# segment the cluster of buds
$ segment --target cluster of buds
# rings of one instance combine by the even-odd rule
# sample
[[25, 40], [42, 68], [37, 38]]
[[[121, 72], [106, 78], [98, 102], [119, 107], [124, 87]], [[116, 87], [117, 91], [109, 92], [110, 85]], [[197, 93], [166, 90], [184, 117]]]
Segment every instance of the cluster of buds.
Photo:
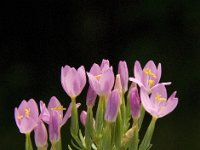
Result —
[[[136, 61], [133, 69], [134, 77], [129, 77], [129, 73], [127, 65], [125, 61], [120, 61], [118, 67], [118, 75], [114, 75], [113, 69], [108, 60], [102, 60], [101, 65], [94, 63], [89, 72], [86, 73], [83, 66], [76, 69], [67, 65], [61, 68], [61, 83], [63, 88], [67, 95], [71, 98], [71, 102], [67, 109], [63, 106], [55, 96], [52, 96], [47, 107], [43, 101], [40, 101], [39, 106], [39, 110], [36, 101], [31, 98], [29, 101], [23, 100], [17, 109], [15, 107], [15, 120], [20, 132], [26, 135], [25, 150], [33, 150], [32, 141], [30, 135], [34, 130], [35, 144], [38, 150], [47, 150], [49, 146], [50, 150], [62, 150], [62, 146], [61, 137], [61, 128], [68, 120], [71, 116], [70, 122], [71, 144], [67, 145], [69, 150], [75, 149], [84, 150], [149, 150], [152, 146], [151, 141], [157, 119], [161, 118], [174, 110], [179, 102], [175, 91], [168, 99], [167, 94], [166, 85], [170, 85], [171, 82], [160, 83], [161, 73], [161, 66], [160, 62], [157, 67], [152, 60], [148, 61], [143, 69], [138, 61]], [[83, 110], [80, 115], [80, 121], [85, 130], [83, 132], [79, 127], [79, 120], [78, 109], [81, 104], [76, 102], [77, 97], [79, 96], [86, 84], [86, 75], [87, 73], [89, 84], [86, 100], [87, 110]], [[153, 117], [145, 133], [144, 137], [140, 137], [140, 130], [146, 111]], [[48, 146], [48, 138], [51, 144]], [[131, 82], [129, 87], [129, 81]]]

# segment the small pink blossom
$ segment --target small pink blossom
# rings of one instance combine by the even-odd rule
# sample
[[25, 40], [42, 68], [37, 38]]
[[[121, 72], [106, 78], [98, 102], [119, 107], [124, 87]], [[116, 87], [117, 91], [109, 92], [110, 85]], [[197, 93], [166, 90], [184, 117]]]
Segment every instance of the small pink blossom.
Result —
[[140, 94], [141, 96], [141, 101], [146, 111], [152, 115], [152, 116], [156, 118], [160, 118], [168, 114], [173, 111], [176, 107], [178, 103], [178, 98], [176, 98], [176, 90], [167, 100], [167, 92], [165, 86], [161, 84], [157, 85], [152, 91], [152, 94], [149, 96], [145, 89], [142, 86]]
[[31, 132], [37, 125], [38, 121], [38, 117], [39, 113], [38, 112], [38, 108], [36, 103], [35, 100], [31, 99], [29, 101], [23, 100], [17, 109], [16, 107], [15, 110], [15, 120], [18, 127], [21, 133], [22, 133], [26, 134]]
[[152, 89], [158, 85], [159, 84], [167, 85], [171, 84], [171, 82], [161, 83], [159, 83], [161, 76], [162, 71], [161, 70], [161, 66], [160, 62], [156, 68], [156, 66], [152, 60], [150, 60], [150, 62], [149, 60], [143, 69], [142, 69], [139, 61], [136, 61], [134, 67], [134, 78], [129, 78], [130, 80], [136, 83], [141, 87], [142, 87], [149, 93], [151, 93]]

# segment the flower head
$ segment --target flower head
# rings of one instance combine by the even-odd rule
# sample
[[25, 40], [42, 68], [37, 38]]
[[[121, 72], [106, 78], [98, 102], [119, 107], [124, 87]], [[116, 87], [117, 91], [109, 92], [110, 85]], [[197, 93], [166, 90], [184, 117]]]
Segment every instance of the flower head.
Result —
[[38, 108], [36, 103], [35, 100], [31, 99], [28, 101], [23, 100], [17, 109], [16, 107], [15, 110], [15, 120], [18, 127], [21, 133], [25, 133], [23, 134], [29, 133], [37, 126], [38, 118]]
[[[40, 116], [44, 122], [46, 122], [49, 126], [49, 138], [51, 142], [54, 141], [58, 141], [60, 138], [60, 129], [67, 121], [71, 116], [72, 107], [71, 103], [69, 106], [64, 116], [63, 115], [63, 111], [67, 109], [63, 107], [55, 96], [52, 96], [48, 105], [48, 107], [47, 109], [45, 105], [41, 100], [40, 104], [41, 114]], [[79, 105], [81, 104], [77, 104], [77, 107], [81, 106]]]
[[146, 111], [156, 118], [160, 118], [168, 114], [173, 111], [176, 107], [178, 103], [178, 98], [174, 97], [176, 96], [176, 90], [167, 100], [167, 92], [165, 86], [161, 84], [157, 85], [152, 91], [152, 93], [149, 98], [149, 96], [147, 92], [146, 92], [144, 88], [141, 88], [141, 92], [140, 93], [141, 97], [141, 101]]
[[112, 69], [113, 68], [109, 66], [109, 61], [107, 60], [103, 60], [101, 66], [100, 66], [97, 64], [93, 64], [93, 65], [90, 70], [91, 71], [87, 73], [89, 79], [90, 87], [100, 96], [107, 96], [110, 92], [113, 86], [114, 82], [114, 74]]
[[61, 72], [61, 80], [62, 86], [65, 91], [71, 98], [74, 97], [78, 96], [80, 94], [84, 87], [86, 83], [86, 79], [85, 70], [83, 66], [79, 67], [77, 70], [73, 67], [71, 67], [67, 65], [64, 67], [62, 67]]
[[[130, 78], [130, 81], [132, 81], [136, 83], [141, 87], [142, 87], [149, 93], [151, 93], [152, 89], [158, 85], [161, 77], [161, 64], [159, 63], [157, 68], [156, 66], [152, 60], [150, 60], [150, 62], [149, 60], [143, 69], [142, 69], [140, 64], [139, 61], [136, 61], [134, 67], [134, 74], [135, 78]], [[167, 85], [172, 84], [169, 82], [165, 83], [161, 83], [159, 84]]]

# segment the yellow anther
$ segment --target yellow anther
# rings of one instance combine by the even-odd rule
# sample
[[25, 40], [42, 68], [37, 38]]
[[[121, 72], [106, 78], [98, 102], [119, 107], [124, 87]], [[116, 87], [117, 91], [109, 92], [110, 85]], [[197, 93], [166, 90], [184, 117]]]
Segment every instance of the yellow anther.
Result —
[[149, 85], [150, 87], [154, 85], [155, 81], [153, 80], [148, 80]]
[[62, 105], [60, 106], [59, 106], [51, 108], [51, 110], [65, 110], [67, 109], [62, 106]]
[[18, 117], [17, 115], [17, 119], [19, 119], [19, 120], [23, 118], [23, 115], [19, 115]]
[[156, 75], [151, 71], [152, 70], [148, 68], [143, 70], [144, 73], [153, 77], [156, 78]]
[[167, 99], [160, 96], [162, 95], [158, 94], [157, 94], [155, 98], [157, 101], [166, 101]]
[[25, 111], [25, 116], [30, 116], [30, 108], [26, 108]]
[[102, 77], [102, 74], [97, 75], [95, 76], [97, 80], [98, 79]]

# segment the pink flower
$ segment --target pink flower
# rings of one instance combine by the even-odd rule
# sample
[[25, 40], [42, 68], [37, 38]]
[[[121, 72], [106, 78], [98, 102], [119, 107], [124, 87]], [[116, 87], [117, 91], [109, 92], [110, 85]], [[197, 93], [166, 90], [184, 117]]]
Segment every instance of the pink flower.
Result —
[[[130, 80], [136, 83], [141, 87], [142, 87], [149, 93], [151, 93], [151, 90], [158, 85], [161, 77], [161, 64], [159, 63], [157, 68], [156, 66], [152, 60], [151, 60], [149, 61], [148, 61], [142, 71], [142, 69], [140, 64], [139, 61], [136, 61], [134, 67], [134, 74], [135, 78], [129, 78]], [[166, 82], [168, 83], [161, 83], [159, 84], [167, 85], [171, 84], [171, 82]]]
[[[90, 73], [87, 73], [89, 80], [90, 85], [89, 86], [86, 101], [87, 101], [87, 105], [93, 106], [95, 103], [96, 98], [97, 94], [100, 95], [108, 95], [114, 83], [114, 78], [113, 80], [112, 78], [112, 73], [114, 77], [114, 75], [112, 71], [112, 67], [110, 67], [110, 64], [108, 60], [103, 59], [101, 65], [99, 66], [98, 64], [94, 63], [91, 68], [89, 72]], [[111, 80], [111, 84], [108, 84], [108, 89], [104, 89], [107, 87], [102, 87], [106, 84], [108, 78], [105, 79], [104, 72], [108, 72], [106, 71], [109, 70], [108, 73]], [[105, 80], [101, 81], [99, 80], [103, 77], [103, 75]], [[113, 81], [113, 83], [112, 84], [112, 79]]]
[[21, 103], [18, 108], [15, 108], [15, 120], [18, 127], [21, 133], [25, 133], [23, 134], [29, 133], [37, 126], [38, 118], [38, 108], [36, 103], [35, 100], [31, 99], [28, 102], [24, 100]]
[[76, 70], [73, 66], [71, 69], [71, 67], [67, 65], [64, 67], [62, 67], [61, 72], [61, 83], [63, 88], [68, 95], [72, 98], [72, 97], [76, 97], [80, 94], [84, 87], [86, 83], [86, 77], [85, 70], [83, 66], [80, 67]]
[[[103, 59], [100, 67], [98, 64], [94, 63], [90, 70], [91, 71], [87, 73], [89, 79], [89, 83], [92, 90], [100, 96], [106, 96], [110, 93], [114, 83], [114, 74], [112, 69], [113, 68], [109, 66], [109, 61]], [[91, 90], [90, 93], [92, 93]]]
[[[41, 116], [42, 120], [48, 124], [49, 126], [49, 138], [51, 142], [55, 141], [57, 142], [60, 138], [60, 131], [61, 127], [65, 124], [70, 117], [71, 117], [72, 105], [70, 104], [64, 116], [63, 115], [63, 110], [65, 110], [67, 109], [63, 107], [55, 96], [52, 96], [48, 105], [48, 107], [47, 109], [45, 105], [41, 100], [40, 102]], [[81, 106], [79, 105], [81, 104], [77, 104], [77, 107]]]
[[141, 88], [141, 92], [140, 93], [141, 97], [141, 101], [146, 111], [152, 115], [152, 116], [156, 118], [160, 118], [168, 114], [173, 111], [176, 107], [178, 103], [178, 98], [174, 97], [176, 96], [176, 90], [167, 100], [167, 92], [165, 86], [161, 84], [157, 85], [152, 91], [152, 93], [149, 98], [147, 91], [146, 93], [145, 88]]

